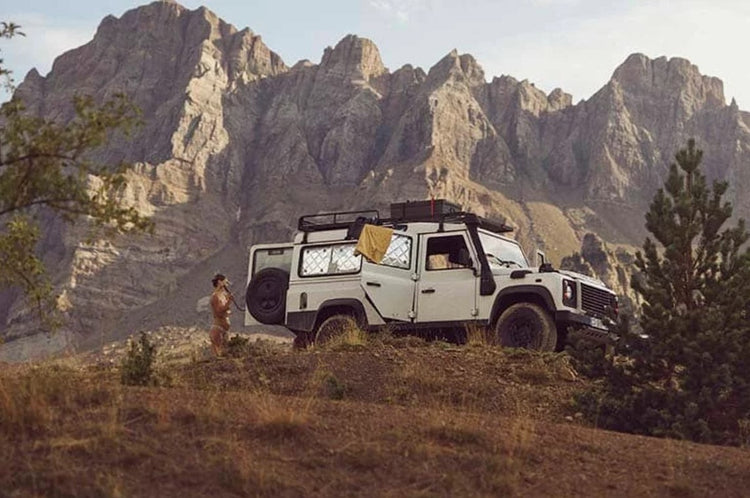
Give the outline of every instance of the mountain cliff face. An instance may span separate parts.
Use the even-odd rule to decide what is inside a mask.
[[[643,215],[676,150],[692,136],[705,152],[705,170],[710,178],[728,179],[733,185],[729,196],[739,216],[750,216],[750,199],[740,187],[750,184],[750,115],[725,102],[721,80],[701,75],[687,60],[630,56],[597,94],[574,105],[570,96],[558,88],[548,95],[528,83],[505,75],[488,81],[474,57],[451,52],[426,72],[408,65],[390,72],[372,41],[350,35],[325,50],[319,64],[301,61],[289,67],[249,29],[237,30],[204,8],[191,11],[168,0],[133,9],[119,18],[105,17],[92,42],[59,56],[47,77],[31,71],[16,92],[32,112],[62,121],[71,117],[71,97],[84,92],[101,99],[125,91],[143,111],[144,125],[132,141],[116,141],[100,154],[105,160],[134,162],[124,201],[155,217],[157,235],[84,243],[81,229],[51,224],[44,249],[70,320],[62,335],[85,345],[163,324],[201,325],[206,318],[195,314],[195,302],[209,291],[210,275],[220,269],[241,283],[246,277],[246,247],[254,242],[287,240],[300,214],[336,209],[385,208],[391,200],[447,197],[480,214],[504,220],[517,228],[516,235],[528,250],[540,246],[556,261],[580,249],[585,234],[592,231],[609,244],[639,246],[644,234]],[[19,305],[5,300],[3,334],[8,341],[35,332]],[[35,349],[14,340],[19,355]]]

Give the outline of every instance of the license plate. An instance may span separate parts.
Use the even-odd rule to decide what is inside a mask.
[[[593,327],[601,329],[606,329],[606,328],[602,320],[598,318],[592,316],[590,324]]]

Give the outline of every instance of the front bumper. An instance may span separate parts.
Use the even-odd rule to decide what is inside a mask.
[[[605,320],[593,316],[576,313],[569,311],[558,311],[555,315],[555,321],[558,323],[568,324],[575,327],[576,325],[589,327],[607,332],[609,331],[609,327]]]
[[[569,332],[569,338],[584,338],[591,341],[603,344],[611,345],[618,341],[618,336],[609,329],[608,320],[606,321],[599,318],[575,313],[568,311],[560,311],[556,313],[556,322],[571,328]]]

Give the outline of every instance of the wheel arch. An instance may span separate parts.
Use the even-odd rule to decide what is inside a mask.
[[[367,327],[367,318],[363,304],[358,299],[346,298],[325,300],[318,309],[312,327],[312,331],[316,330],[324,320],[336,314],[348,314],[353,315],[360,327]]]
[[[489,322],[492,327],[496,323],[500,316],[508,307],[521,302],[527,302],[536,304],[540,306],[548,312],[554,320],[555,307],[553,298],[549,290],[542,286],[526,285],[509,287],[505,288],[498,293],[493,304]]]

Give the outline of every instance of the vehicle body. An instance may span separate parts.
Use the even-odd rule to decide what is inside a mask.
[[[617,308],[617,296],[601,282],[580,274],[555,270],[545,262],[537,268],[531,267],[518,242],[504,235],[513,229],[501,224],[493,223],[442,200],[392,204],[390,218],[381,219],[377,211],[338,212],[304,216],[299,219],[297,234],[290,243],[256,245],[251,248],[248,269],[246,326],[261,323],[286,325],[302,342],[322,342],[334,333],[333,328],[356,324],[363,329],[372,330],[388,325],[391,330],[419,331],[441,329],[463,330],[470,324],[487,327],[502,345],[543,350],[561,348],[570,329],[602,343],[614,339],[609,330],[610,316]],[[364,223],[393,229],[390,244],[382,260],[377,264],[354,252]]]

